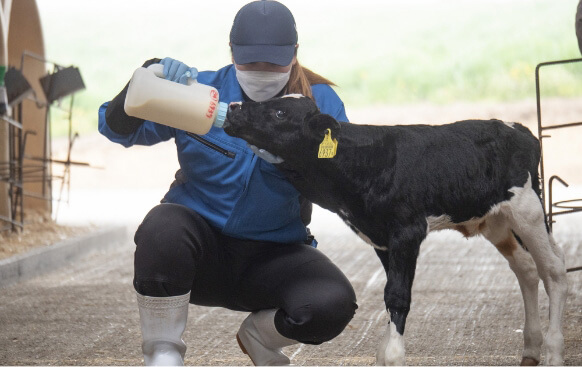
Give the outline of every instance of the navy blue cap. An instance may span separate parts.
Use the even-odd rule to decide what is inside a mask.
[[[298,38],[294,17],[288,8],[276,1],[269,0],[253,1],[242,7],[236,15],[230,33],[230,38],[235,64],[245,64],[255,62],[268,62],[282,66],[289,65],[293,58]]]

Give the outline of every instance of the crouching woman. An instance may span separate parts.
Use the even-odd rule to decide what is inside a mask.
[[[134,145],[151,145],[173,138],[176,143],[180,168],[172,185],[160,204],[148,213],[135,234],[134,287],[137,293],[143,343],[142,348],[146,365],[182,365],[187,345],[181,340],[186,324],[189,304],[218,307],[250,313],[236,334],[239,345],[255,365],[283,365],[291,363],[280,349],[296,343],[318,344],[328,341],[340,334],[352,318],[357,307],[354,290],[345,276],[325,255],[316,248],[307,228],[311,215],[311,204],[305,201],[275,166],[278,158],[248,146],[243,140],[227,136],[222,129],[213,127],[208,134],[201,136],[126,115],[123,107],[128,87],[112,100],[102,105],[99,112],[99,131],[112,141],[128,147]],[[198,73],[198,82],[218,88],[221,102],[261,101],[286,93],[300,93],[312,97],[323,112],[343,121],[347,121],[343,104],[326,79],[300,66],[297,60],[297,34],[292,14],[285,6],[275,1],[255,1],[241,8],[235,17],[230,36],[233,63],[217,71]],[[175,59],[150,60],[145,65],[161,61],[166,79],[183,82],[196,71]]]

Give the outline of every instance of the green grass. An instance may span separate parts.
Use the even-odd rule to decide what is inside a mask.
[[[337,91],[349,108],[368,105],[427,102],[448,103],[459,101],[510,101],[535,98],[534,69],[540,62],[581,57],[574,31],[574,17],[578,0],[365,0],[345,3],[329,0],[294,0],[285,2],[294,13],[299,33],[299,59],[302,64],[338,83]],[[98,105],[111,98],[125,85],[134,70],[149,58],[171,56],[203,70],[214,70],[229,63],[228,35],[235,13],[246,1],[215,1],[169,0],[165,2],[126,0],[77,1],[73,0],[38,0],[45,35],[46,57],[63,65],[73,64],[80,67],[87,89],[75,96],[74,127],[81,132],[95,130]],[[578,96],[582,94],[582,65],[555,68],[543,86],[543,96]],[[54,135],[62,134],[66,127],[61,118],[53,118]]]

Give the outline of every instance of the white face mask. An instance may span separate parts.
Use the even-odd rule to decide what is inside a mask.
[[[259,102],[265,101],[277,95],[286,85],[290,77],[291,68],[287,73],[260,71],[243,71],[236,69],[236,76],[241,87],[247,96],[254,101]]]

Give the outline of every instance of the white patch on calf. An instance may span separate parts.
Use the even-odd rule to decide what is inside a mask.
[[[539,199],[532,189],[531,176],[523,187],[512,187],[509,191],[515,195],[510,199],[508,207],[504,211],[509,215],[508,211],[522,213],[527,213],[528,217],[515,217],[516,223],[520,228],[526,228],[539,223],[543,223],[544,218],[543,213],[540,209],[541,205]],[[541,230],[545,233],[545,226],[540,226],[537,230]]]
[[[476,217],[464,222],[456,223],[453,222],[450,216],[446,215],[442,215],[437,217],[433,216],[430,216],[426,218],[428,226],[427,233],[446,229],[454,229],[458,230],[462,229],[462,233],[468,237],[480,234],[483,224],[493,217],[498,215],[500,213],[502,206],[509,204],[509,200],[493,205],[483,217]],[[508,191],[514,190],[513,188]]]
[[[514,128],[515,123],[513,122],[508,122],[504,121],[504,124],[511,128]]]
[[[345,224],[349,227],[366,243],[370,245],[376,249],[385,251],[387,249],[376,245],[375,243],[371,241],[371,239],[362,232],[356,227],[348,220],[343,217],[342,218]],[[346,211],[340,210],[340,211],[343,215]]]
[[[427,234],[432,231],[438,231],[438,230],[451,228],[453,223],[451,217],[447,215],[442,215],[437,217],[433,216],[430,216],[426,218],[428,226],[427,227]]]
[[[405,352],[404,337],[397,332],[395,324],[391,321],[387,327],[386,332],[382,339],[376,354],[376,364],[386,366],[405,366]]]

